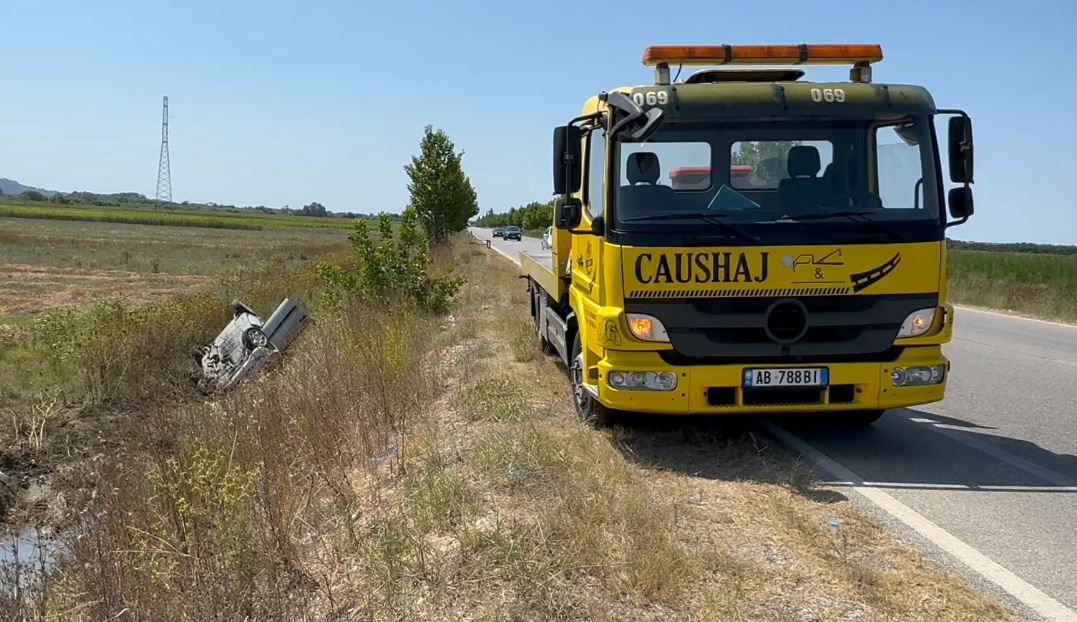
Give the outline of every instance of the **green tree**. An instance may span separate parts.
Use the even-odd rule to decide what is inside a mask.
[[[456,153],[454,144],[442,130],[436,130],[427,125],[420,146],[420,155],[412,157],[412,162],[404,167],[409,179],[410,206],[422,224],[432,242],[443,243],[451,232],[464,230],[469,219],[478,213],[476,193],[461,165],[463,153]]]
[[[32,201],[45,201],[47,200],[46,196],[42,193],[38,191],[34,190],[29,190],[21,193],[19,196],[20,199]]]
[[[323,262],[319,264],[320,274],[329,287],[325,297],[329,303],[338,302],[349,295],[389,305],[402,301],[426,312],[441,313],[449,309],[452,299],[465,281],[459,276],[430,274],[431,263],[426,242],[417,230],[417,217],[410,208],[402,213],[394,232],[393,219],[384,212],[378,216],[376,232],[372,231],[366,220],[358,219],[353,221],[353,228],[349,238],[355,252],[355,264],[351,268]]]
[[[317,202],[313,202],[301,208],[301,214],[306,216],[323,217],[327,216],[327,211],[324,206]]]
[[[758,180],[766,185],[776,185],[779,181],[787,176],[787,156],[790,149],[799,144],[799,141],[762,141],[758,142],[741,142],[737,144],[737,148],[732,154],[732,165],[749,165],[753,167],[753,174]]]

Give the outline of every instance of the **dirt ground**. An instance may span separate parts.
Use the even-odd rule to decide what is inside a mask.
[[[178,292],[189,291],[212,282],[212,278],[204,275],[177,275],[144,273],[119,270],[98,270],[79,268],[62,268],[17,264],[0,264],[0,315],[27,315],[59,308],[79,307],[103,300],[119,300],[136,305],[159,301]]]

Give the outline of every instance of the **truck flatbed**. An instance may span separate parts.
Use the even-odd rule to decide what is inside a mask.
[[[554,272],[552,251],[548,250],[530,250],[520,252],[520,266],[523,272],[527,274],[545,290],[555,300],[560,300],[565,292],[566,283],[558,278]]]

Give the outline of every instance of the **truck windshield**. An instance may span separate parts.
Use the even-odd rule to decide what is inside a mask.
[[[615,143],[613,165],[614,184],[612,212],[616,223],[630,229],[685,226],[688,222],[700,228],[699,213],[712,213],[728,224],[782,223],[824,227],[836,221],[882,232],[910,222],[941,225],[934,142],[928,118],[910,118],[889,121],[783,122],[744,124],[693,122],[669,123],[645,143]],[[681,223],[675,214],[687,215]]]

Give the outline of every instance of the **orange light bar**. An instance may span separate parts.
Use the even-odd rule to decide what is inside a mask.
[[[705,46],[651,46],[646,49],[643,56],[643,64],[647,66],[680,64],[687,65],[766,64],[820,64],[831,65],[868,64],[881,61],[883,57],[881,46],[877,44],[805,44],[801,45],[727,45]]]

